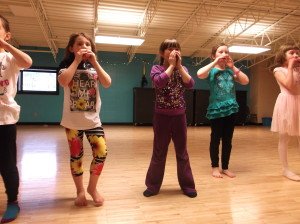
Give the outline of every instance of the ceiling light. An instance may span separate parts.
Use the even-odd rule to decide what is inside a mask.
[[[113,9],[101,9],[99,12],[99,17],[98,21],[99,23],[114,24],[130,26],[133,25],[135,26],[138,25],[143,17],[143,12],[135,11],[130,12],[128,9],[115,10]]]
[[[244,45],[233,45],[228,47],[230,53],[235,53],[252,54],[257,54],[271,50],[269,47],[261,46]]]
[[[96,43],[109,44],[125,45],[136,46],[140,46],[144,41],[145,40],[140,38],[134,37],[124,37],[112,36],[108,36],[96,35],[95,37],[95,41]]]

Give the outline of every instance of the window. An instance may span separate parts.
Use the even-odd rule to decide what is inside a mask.
[[[29,68],[31,69],[27,69],[21,70],[20,75],[18,82],[18,93],[39,94],[59,95],[59,88],[57,78],[57,72],[55,68]]]

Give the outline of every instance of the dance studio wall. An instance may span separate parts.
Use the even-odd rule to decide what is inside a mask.
[[[150,54],[136,54],[131,63],[128,63],[128,57],[126,53],[110,52],[97,52],[98,59],[103,67],[110,75],[112,79],[112,83],[111,87],[107,89],[100,87],[100,93],[102,101],[102,106],[100,115],[103,123],[117,123],[124,124],[133,122],[133,88],[141,86],[141,80],[145,64],[145,72],[148,82],[148,87],[151,88],[151,81],[149,75],[151,67],[155,63],[156,55]],[[21,106],[20,123],[43,123],[47,124],[54,123],[59,123],[61,119],[63,100],[63,89],[59,88],[59,95],[49,95],[17,94],[16,99]],[[26,52],[33,58],[33,66],[42,67],[58,67],[59,63],[62,59],[64,54],[64,49],[60,49],[55,60],[50,52],[36,52],[35,47],[33,52]],[[196,73],[200,66],[194,66],[191,59],[185,56],[182,63],[186,66],[196,82],[195,89],[208,89],[207,82],[196,77]],[[248,91],[250,89],[250,85],[246,86],[237,85],[237,90],[244,90]],[[249,72],[246,68],[245,73]]]
[[[280,91],[279,87],[273,74],[272,69],[268,69],[268,62],[263,62],[257,65],[256,65],[251,68],[251,89],[249,93],[249,97],[251,100],[249,104],[251,114],[256,114],[257,119],[257,123],[262,123],[262,118],[267,117],[271,118],[273,113],[273,109],[278,95]]]

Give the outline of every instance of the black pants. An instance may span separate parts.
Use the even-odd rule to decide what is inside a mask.
[[[0,173],[3,179],[4,185],[5,185],[6,193],[8,198],[8,202],[13,202],[17,200],[19,185],[19,176],[18,169],[16,163],[17,159],[16,152],[16,125],[14,124],[12,125],[0,125]]]
[[[219,148],[220,140],[222,140],[222,153],[221,157],[222,169],[224,170],[228,169],[229,162],[232,146],[232,140],[234,129],[236,117],[236,114],[231,114],[230,116],[224,117],[219,118],[210,120],[211,126],[211,135],[210,148],[211,166],[214,167],[219,167]]]

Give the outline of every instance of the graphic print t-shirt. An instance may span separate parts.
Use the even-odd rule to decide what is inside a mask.
[[[94,72],[87,70],[77,70],[77,71],[72,80],[69,86],[70,88],[70,111],[81,111],[96,112],[96,104],[97,100],[96,98],[97,78],[97,74]]]
[[[17,83],[19,72],[21,68],[16,64],[16,60],[11,53],[5,52],[0,52],[0,125],[15,124],[19,119],[20,107],[14,99],[17,91]]]
[[[101,103],[98,85],[98,75],[94,69],[78,69],[74,75],[72,80],[67,87],[64,87],[64,103],[63,114],[62,118],[61,125],[67,128],[79,130],[84,130],[93,128],[101,126],[101,123],[99,115]],[[63,69],[59,70],[59,74],[65,70]]]

